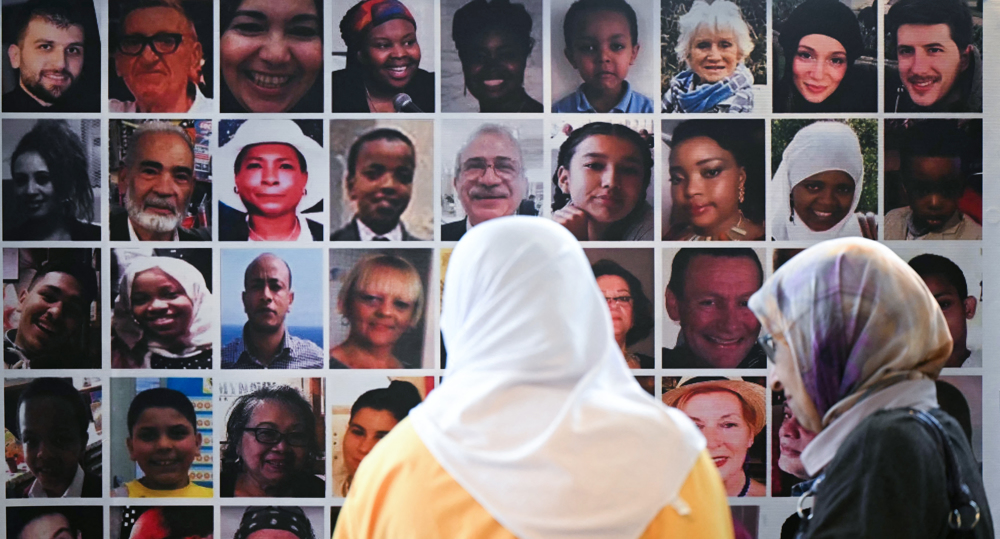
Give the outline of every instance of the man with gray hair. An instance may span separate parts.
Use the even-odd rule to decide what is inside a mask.
[[[522,150],[514,134],[506,127],[494,124],[486,124],[479,128],[468,140],[457,154],[453,184],[467,218],[458,221],[442,224],[442,241],[458,241],[468,229],[487,220],[515,214],[526,192],[527,184]]]
[[[183,129],[169,122],[151,121],[140,125],[130,137],[123,164],[118,174],[118,190],[124,195],[125,210],[112,211],[109,222],[111,241],[210,241],[210,232],[207,228],[186,229],[181,226],[195,185],[193,143]]]

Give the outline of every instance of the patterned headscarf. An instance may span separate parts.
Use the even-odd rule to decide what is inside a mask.
[[[369,29],[395,19],[401,19],[409,21],[416,27],[416,21],[405,5],[397,0],[365,0],[350,8],[340,22],[341,37],[350,49],[357,49],[362,38]]]
[[[241,520],[239,528],[236,532],[233,539],[245,539],[255,532],[266,529],[284,530],[290,532],[300,539],[316,539],[311,524],[301,508],[292,506],[277,507],[273,506],[265,507],[248,507],[245,511]]]
[[[791,349],[795,369],[825,428],[834,420],[867,396],[890,385],[907,380],[936,379],[952,350],[952,339],[945,319],[935,299],[919,275],[886,246],[862,238],[840,238],[815,245],[789,260],[749,299],[749,307],[760,320],[765,332],[784,339]]]

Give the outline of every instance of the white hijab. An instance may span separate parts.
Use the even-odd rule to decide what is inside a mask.
[[[449,354],[444,383],[409,414],[417,433],[443,468],[506,529],[521,539],[638,537],[666,505],[685,506],[677,495],[706,441],[687,417],[644,392],[629,371],[614,338],[608,309],[580,245],[564,227],[541,218],[507,217],[488,221],[469,230],[450,256],[445,284],[441,327]]]
[[[819,241],[840,237],[863,235],[855,212],[859,203],[863,185],[863,159],[858,138],[852,129],[844,123],[833,121],[819,121],[805,127],[798,132],[783,153],[782,160],[772,180],[769,221],[772,225],[772,236],[777,240],[796,240]],[[816,174],[828,171],[843,171],[855,181],[854,197],[849,212],[841,221],[826,231],[813,231],[796,215],[790,211],[790,194],[795,185]]]
[[[120,280],[118,297],[115,303],[112,324],[116,335],[132,350],[144,339],[144,331],[132,315],[131,298],[132,288],[135,277],[140,273],[154,268],[159,269],[177,281],[183,288],[186,295],[191,299],[193,306],[193,316],[188,332],[182,339],[185,347],[181,353],[169,352],[169,343],[160,343],[151,338],[145,339],[149,350],[165,357],[187,357],[211,347],[215,313],[214,299],[208,290],[203,276],[199,270],[184,260],[168,257],[138,257],[127,266]]]

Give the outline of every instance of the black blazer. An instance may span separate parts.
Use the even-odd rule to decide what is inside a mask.
[[[332,233],[330,237],[330,241],[361,241],[359,230],[357,224],[357,217],[355,216],[350,222],[340,229]],[[402,236],[404,241],[423,241],[423,239],[412,235],[406,230],[404,225],[400,223],[402,231]]]
[[[109,221],[110,241],[130,241],[130,236],[128,226],[128,217],[127,212],[123,209],[112,209]],[[179,241],[211,241],[211,231],[207,228],[187,229],[180,227],[177,229]]]
[[[467,218],[461,220],[449,223],[446,223],[441,226],[441,236],[442,241],[459,241],[467,230]]]

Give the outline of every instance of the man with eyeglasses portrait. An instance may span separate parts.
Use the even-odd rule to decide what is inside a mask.
[[[523,153],[516,137],[510,129],[497,124],[486,124],[479,128],[468,140],[457,155],[453,184],[466,218],[458,221],[442,224],[442,241],[458,241],[468,229],[487,220],[515,214],[524,198],[527,187],[527,179],[525,174]]]
[[[885,240],[982,240],[982,227],[962,209],[973,207],[981,214],[981,199],[970,204],[967,195],[967,178],[981,172],[975,169],[970,155],[981,155],[982,140],[965,132],[955,120],[925,120],[915,122],[906,129],[899,152],[898,164],[903,194],[908,205],[888,211],[885,218]]]
[[[180,0],[136,0],[123,7],[114,61],[115,70],[134,97],[134,101],[110,100],[109,106],[110,112],[142,112],[165,113],[173,112],[210,113],[214,110],[213,102],[203,94],[199,86],[202,81],[202,68],[205,62],[202,46],[198,39],[194,23],[187,14]]]

